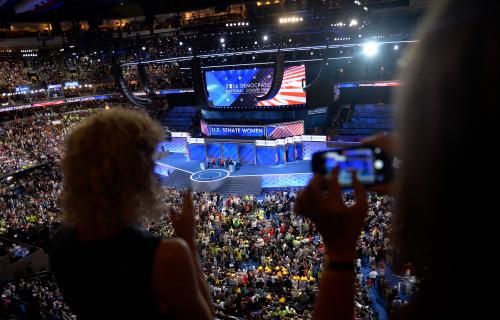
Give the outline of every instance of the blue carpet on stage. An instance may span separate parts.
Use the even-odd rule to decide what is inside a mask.
[[[231,176],[262,175],[293,174],[298,173],[302,174],[307,173],[311,173],[311,160],[300,160],[302,161],[289,162],[285,164],[277,165],[266,165],[244,164],[235,172],[231,173]],[[179,153],[173,153],[166,157],[156,161],[158,163],[171,167],[192,173],[200,171],[200,161],[188,159],[187,155]]]
[[[311,173],[311,161],[305,160],[303,161],[290,162],[285,164],[270,166],[272,165],[262,165],[248,164],[244,165],[231,175],[237,176],[250,175],[270,175],[283,174],[306,173]]]
[[[303,187],[307,185],[312,177],[311,160],[302,160],[276,165],[267,165],[245,164],[238,167],[236,171],[230,174],[229,178],[232,178],[228,182],[256,177],[260,177],[260,187],[263,188]],[[158,164],[155,171],[161,175],[168,176],[176,171],[185,173],[183,174],[188,176],[183,179],[188,181],[181,186],[187,186],[189,183],[189,175],[203,170],[200,166],[201,161],[197,160],[189,160],[186,154],[180,153],[173,153],[155,162]],[[180,186],[178,180],[182,178],[177,173],[179,179],[176,180],[175,186]],[[241,188],[241,184],[237,187]]]
[[[200,168],[200,161],[194,160],[189,160],[186,154],[178,153],[173,153],[166,157],[156,161],[157,163],[169,166],[178,169],[192,173],[202,170]]]

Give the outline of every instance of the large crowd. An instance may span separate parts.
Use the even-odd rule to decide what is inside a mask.
[[[26,119],[18,119],[0,124],[0,176],[6,175],[21,170],[49,162],[57,161],[59,158],[64,136],[69,126],[95,111],[93,109],[76,113],[55,113],[50,111],[38,113]]]
[[[272,319],[311,318],[313,306],[321,276],[324,248],[320,235],[308,220],[294,214],[294,204],[298,189],[285,189],[277,191],[268,190],[264,195],[225,195],[213,193],[193,193],[196,212],[198,247],[204,270],[220,315],[225,315],[258,319]],[[94,111],[59,113],[48,112],[27,119],[1,124],[5,132],[2,142],[2,173],[10,173],[34,166],[38,166],[0,180],[0,234],[44,248],[51,233],[62,221],[57,201],[62,187],[59,160],[64,136],[73,125]],[[397,289],[385,279],[386,264],[391,262],[390,248],[391,198],[372,194],[370,198],[370,207],[365,229],[360,235],[358,246],[359,258],[356,265],[356,310],[358,319],[369,319],[378,312],[374,305],[381,298],[387,311],[404,304]],[[165,215],[157,219],[145,221],[144,226],[152,232],[163,237],[173,237],[173,229],[169,218]],[[181,191],[163,185],[162,194],[167,204],[176,207],[181,205]],[[48,284],[43,290],[36,285],[29,285],[21,281],[10,285],[60,297],[54,284]],[[58,314],[57,310],[67,308],[53,301],[44,305],[51,310],[48,314]],[[3,287],[7,300],[12,301],[12,287]],[[348,206],[353,200],[350,194],[346,192],[345,201]]]
[[[62,136],[58,133],[58,129],[56,125],[52,125],[46,116],[43,115],[20,121],[14,121],[7,124],[2,124],[4,138],[0,144],[0,175],[5,175],[19,170],[24,169],[50,161],[54,161],[61,148]]]
[[[54,278],[49,274],[43,274],[37,277],[22,279],[15,281],[0,284],[2,295],[2,299],[0,303],[0,316],[18,315],[20,319],[30,319],[61,320],[72,316],[68,306],[64,303],[62,295],[57,287]]]
[[[113,93],[117,91],[111,68],[111,54],[100,52],[81,52],[70,55],[57,49],[46,49],[36,53],[37,57],[21,57],[19,53],[15,52],[8,54],[0,55],[0,104],[20,104],[46,100],[51,98],[64,96],[69,97],[100,93]],[[190,86],[190,80],[175,63],[157,63],[148,65],[147,70],[153,89],[183,88]],[[129,85],[133,90],[137,90],[139,82],[135,66],[131,67],[125,66],[123,71]],[[137,60],[137,56],[133,54],[126,54],[124,60]],[[78,82],[76,86],[64,86],[64,82]],[[48,88],[51,85],[63,85],[58,89]],[[151,49],[151,57],[156,57],[155,50]],[[158,57],[164,57],[164,54],[158,51]],[[54,97],[54,89],[58,91]]]
[[[244,317],[269,319],[274,318],[310,318],[321,275],[324,247],[319,234],[308,220],[294,214],[293,209],[297,190],[287,189],[264,194],[261,198],[251,195],[224,195],[213,193],[195,193],[193,197],[197,214],[197,237],[200,254],[215,302],[227,314]],[[380,297],[384,302],[382,306],[390,311],[395,301],[400,301],[398,290],[391,287],[385,277],[386,249],[390,248],[389,233],[392,214],[392,198],[373,194],[370,198],[370,208],[366,228],[360,235],[358,252],[359,256],[356,266],[356,310],[358,319],[368,319],[376,314],[376,309],[372,307],[372,297]],[[173,234],[167,217],[157,221],[146,222],[146,226],[153,232],[168,237]],[[179,206],[180,192],[164,186],[163,192],[168,205]],[[354,203],[351,194],[346,193],[344,198],[347,205]]]
[[[221,314],[257,319],[310,318],[321,275],[324,248],[320,236],[309,221],[292,213],[297,190],[290,189],[266,194],[261,197],[250,195],[224,195],[213,193],[194,193],[193,197],[197,214],[197,238],[200,255],[215,302]],[[353,299],[358,302],[357,319],[369,319],[376,314],[372,299],[376,296],[384,300],[388,311],[403,304],[397,290],[389,285],[385,279],[385,263],[391,260],[384,253],[389,246],[388,233],[391,217],[391,198],[372,195],[370,199],[370,210],[366,228],[359,238],[359,257],[356,267],[356,295]],[[24,178],[19,184],[26,183],[26,189],[15,199],[4,197],[9,214],[3,218],[4,227],[18,234],[28,234],[32,236],[21,239],[42,245],[45,240],[39,235],[47,236],[60,222],[60,214],[56,202],[60,189],[60,177],[55,176],[57,170],[53,169],[51,174],[34,173]],[[169,217],[165,216],[158,219],[143,222],[145,227],[159,236],[168,237],[174,236]],[[167,204],[178,208],[181,204],[181,191],[163,186],[162,193]],[[345,200],[348,205],[353,200],[347,193]],[[36,179],[44,182],[31,182]],[[39,232],[42,225],[45,231]]]

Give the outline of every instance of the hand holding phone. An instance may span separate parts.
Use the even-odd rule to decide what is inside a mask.
[[[338,180],[339,169],[337,166],[328,178],[319,174],[315,174],[307,187],[299,193],[296,201],[295,212],[312,220],[321,234],[327,249],[327,255],[331,261],[352,262],[356,254],[356,243],[359,238],[359,234],[364,222],[368,209],[367,192],[358,179],[355,179],[353,186],[354,192],[355,204],[350,206],[346,206]]]
[[[393,180],[394,176],[394,171],[391,158],[383,152],[381,148],[377,146],[367,145],[364,145],[355,147],[343,149],[335,149],[314,153],[312,160],[313,172],[324,175],[329,175],[333,169],[338,167],[338,182],[341,187],[349,189],[352,185],[352,181],[353,171],[357,172],[357,178],[364,186],[372,186],[380,184],[385,184]]]

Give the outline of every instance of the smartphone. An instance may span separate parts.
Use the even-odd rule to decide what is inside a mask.
[[[338,181],[341,187],[348,188],[352,186],[352,172],[357,171],[357,179],[363,184],[369,186],[387,183],[393,180],[394,176],[393,160],[378,147],[367,145],[362,146],[342,149],[335,149],[318,152],[313,155],[312,162],[313,172],[325,175],[329,175],[334,168],[339,167]]]

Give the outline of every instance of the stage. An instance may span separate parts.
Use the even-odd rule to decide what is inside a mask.
[[[268,165],[246,164],[241,165],[235,172],[229,172],[224,168],[216,168],[204,171],[199,168],[202,161],[194,160],[190,160],[186,154],[182,153],[172,153],[169,155],[156,161],[156,165],[155,172],[162,176],[163,185],[180,188],[190,187],[196,190],[203,191],[215,191],[223,193],[260,193],[262,188],[272,188],[301,187],[306,186],[309,181],[312,177],[311,164],[311,160],[298,160],[277,165]],[[222,175],[221,171],[227,171]]]

